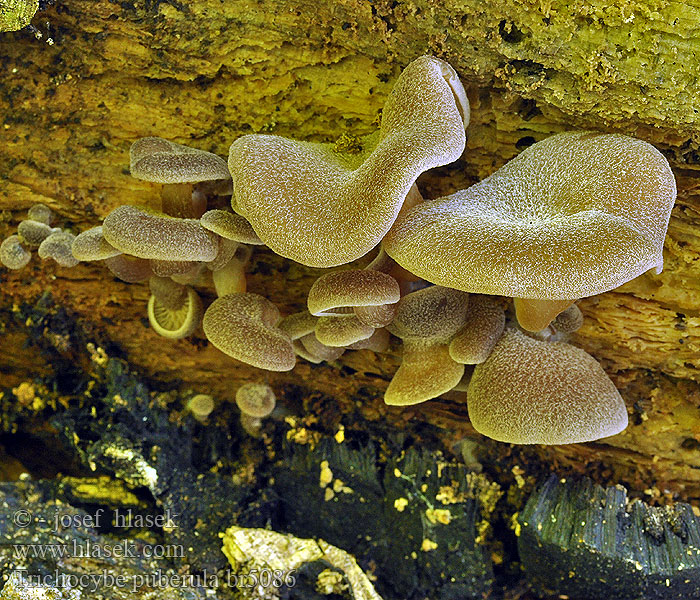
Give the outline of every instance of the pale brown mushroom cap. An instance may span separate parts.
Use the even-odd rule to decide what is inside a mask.
[[[38,248],[37,252],[40,258],[44,259],[51,258],[57,262],[60,266],[67,267],[75,267],[80,262],[73,255],[71,250],[73,241],[75,240],[76,236],[67,231],[60,230],[52,234],[42,241]]]
[[[348,345],[347,348],[353,350],[358,350],[367,349],[375,352],[382,353],[388,350],[390,343],[390,333],[384,328],[379,328],[374,331],[370,337],[353,343]]]
[[[587,297],[616,287],[652,268],[661,269],[663,243],[676,193],[675,179],[666,159],[648,143],[618,134],[607,135],[588,132],[572,132],[556,135],[536,143],[480,183],[445,198],[423,202],[398,219],[382,243],[388,254],[404,267],[428,281],[466,291],[523,298],[564,299]]]
[[[243,414],[256,418],[264,418],[270,415],[274,409],[276,404],[276,397],[272,389],[268,384],[262,383],[246,383],[237,390],[236,397],[236,403]]]
[[[149,260],[130,256],[123,254],[118,255],[104,259],[104,263],[111,273],[123,281],[130,283],[134,283],[144,281],[150,278],[153,274]]]
[[[262,245],[263,243],[257,235],[250,224],[245,218],[238,214],[218,209],[213,209],[204,213],[200,218],[200,222],[203,227],[215,233],[223,238],[241,243],[253,245]]]
[[[354,313],[361,322],[375,328],[381,328],[386,326],[392,322],[396,315],[397,307],[397,303],[393,304],[386,304],[374,306],[357,306],[352,309]]]
[[[400,298],[400,291],[398,282],[389,275],[378,271],[353,269],[328,273],[318,278],[312,286],[308,294],[307,303],[309,311],[314,316],[347,314],[347,310],[336,310],[350,307],[383,305],[396,303]]]
[[[143,180],[166,184],[179,183],[191,183],[221,179],[228,179],[230,175],[225,161],[215,154],[179,144],[157,137],[146,137],[138,140],[132,144],[130,151],[130,170],[132,176]]]
[[[0,263],[6,267],[13,270],[19,270],[28,264],[31,259],[31,254],[22,244],[22,242],[18,235],[11,235],[0,244]]]
[[[463,364],[478,364],[484,362],[503,333],[505,325],[505,313],[500,303],[492,297],[479,295],[471,295],[469,301],[469,308],[466,322],[462,328],[451,341],[449,347],[449,353],[453,360]]]
[[[625,404],[614,385],[597,361],[583,350],[562,342],[543,342],[535,340],[514,329],[507,328],[485,363],[476,366],[468,390],[468,408],[470,420],[477,431],[498,441],[525,444],[565,444],[590,441],[617,434],[627,426],[628,420]]]
[[[53,213],[50,208],[43,204],[39,203],[32,206],[28,211],[28,219],[48,225],[49,225],[53,217]]]
[[[59,232],[60,229],[51,227],[47,224],[29,219],[20,222],[17,229],[17,233],[24,244],[31,247],[37,247],[51,234]]]
[[[299,341],[303,346],[309,355],[310,355],[315,359],[319,359],[325,361],[333,361],[338,359],[344,353],[345,349],[344,347],[338,347],[328,346],[319,341],[314,333],[311,333],[299,338]]]
[[[291,338],[276,327],[279,317],[279,312],[276,306],[264,297],[250,293],[223,296],[214,301],[206,311],[203,321],[204,332],[211,343],[224,353],[236,359],[259,368],[275,371],[287,371],[293,368],[296,360]]]
[[[209,415],[213,412],[215,405],[214,399],[211,395],[203,394],[196,394],[187,401],[186,408],[194,415],[197,420],[205,421]]]
[[[114,247],[127,254],[146,259],[182,261],[210,261],[215,259],[218,251],[218,242],[215,235],[202,227],[197,219],[181,219],[127,205],[122,205],[111,212],[105,219],[102,226],[104,238]]]
[[[314,332],[318,317],[313,316],[307,311],[303,311],[286,316],[282,319],[278,325],[279,329],[288,334],[292,340],[297,340],[304,336]]]
[[[583,324],[584,320],[583,314],[577,305],[574,304],[562,312],[555,318],[551,325],[558,331],[564,333],[572,333],[580,329]]]
[[[156,333],[169,339],[181,339],[190,335],[195,332],[202,320],[203,307],[201,300],[198,295],[193,289],[188,287],[181,303],[178,307],[174,301],[164,302],[154,295],[150,296],[147,310],[149,322]]]
[[[228,165],[233,177],[234,191],[233,208],[249,221],[262,241],[278,254],[309,266],[326,267],[344,264],[362,256],[379,243],[395,220],[403,202],[416,179],[425,170],[452,162],[462,154],[465,144],[463,113],[466,97],[453,68],[435,57],[423,56],[408,65],[397,81],[385,105],[379,134],[365,140],[363,151],[355,155],[336,153],[334,145],[301,142],[270,135],[246,135],[235,140],[230,149]]]
[[[104,238],[102,226],[97,226],[78,234],[72,244],[71,249],[73,255],[77,260],[84,261],[97,261],[106,259],[123,253],[114,247]]]
[[[454,388],[460,381],[464,373],[465,367],[451,359],[446,345],[442,344],[426,346],[405,342],[402,363],[392,379],[385,393],[384,402],[389,405],[400,406],[417,404],[434,398]]]
[[[336,316],[325,316],[319,317],[315,327],[315,336],[322,343],[328,346],[337,347],[344,347],[361,340],[369,338],[374,332],[374,328],[364,324],[352,313],[344,315]]]
[[[562,299],[558,300],[538,299],[514,298],[514,307],[517,320],[522,329],[532,332],[537,332],[546,329],[557,316],[571,306],[575,300],[571,299]]]
[[[152,270],[155,275],[162,277],[169,277],[188,274],[200,263],[196,261],[158,260],[154,259],[150,261]]]
[[[446,342],[463,326],[467,317],[469,302],[469,296],[463,292],[440,286],[431,286],[404,296],[398,304],[395,318],[387,328],[393,334],[405,340],[418,340],[437,342]]]

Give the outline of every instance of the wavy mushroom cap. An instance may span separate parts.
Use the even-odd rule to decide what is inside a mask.
[[[130,170],[133,177],[148,181],[167,184],[182,183],[191,183],[230,178],[225,160],[215,154],[172,142],[158,137],[146,137],[138,140],[132,144],[130,151]]]
[[[676,193],[675,179],[667,161],[651,144],[630,137],[589,132],[573,132],[556,135],[536,143],[480,183],[452,195],[418,205],[399,218],[384,240],[384,250],[405,268],[431,282],[471,292],[525,298],[552,299],[582,298],[613,289],[652,268],[661,269],[663,243]]]
[[[318,317],[313,316],[307,311],[301,311],[284,317],[279,323],[279,329],[288,334],[292,340],[296,340],[314,332]]]
[[[278,254],[309,266],[328,267],[344,264],[362,256],[378,244],[391,226],[416,178],[427,169],[453,162],[462,154],[465,144],[465,122],[468,118],[468,104],[464,90],[454,70],[446,63],[434,57],[424,55],[409,64],[398,79],[384,107],[380,132],[364,140],[362,151],[357,154],[341,153],[331,144],[306,143],[269,135],[246,135],[235,140],[230,149],[228,164],[233,177],[234,195],[231,206],[249,221],[261,240]]]
[[[72,243],[77,237],[69,232],[60,230],[52,234],[42,241],[38,248],[37,252],[40,258],[45,259],[51,258],[62,267],[75,267],[80,261],[75,258],[72,253]]]
[[[341,346],[337,347],[329,346],[320,342],[314,333],[312,333],[299,338],[299,341],[306,351],[314,359],[310,362],[323,361],[333,361],[338,359],[344,352],[345,348]],[[306,356],[301,357],[306,358]]]
[[[61,229],[51,227],[47,224],[29,219],[20,222],[17,229],[17,233],[23,242],[28,246],[33,247],[37,247],[50,235],[59,231]]]
[[[43,204],[38,203],[29,208],[27,215],[28,220],[30,220],[45,224],[49,226],[53,217],[53,213],[50,208]]]
[[[463,364],[479,364],[485,361],[503,333],[505,325],[505,311],[499,302],[492,297],[480,295],[472,295],[469,300],[469,308],[466,322],[460,331],[454,336],[449,345],[449,353],[453,360]]]
[[[213,209],[204,213],[200,219],[200,223],[204,228],[213,232],[225,239],[247,244],[256,245],[264,244],[257,235],[250,224],[245,218],[238,214],[218,209]]]
[[[204,331],[209,341],[222,352],[238,360],[256,367],[273,371],[287,371],[292,369],[296,361],[291,337],[276,327],[279,320],[279,312],[276,306],[264,297],[250,293],[240,293],[223,296],[215,300],[206,311],[203,321]]]
[[[476,366],[467,392],[469,417],[475,430],[498,441],[523,444],[565,444],[590,441],[617,434],[627,426],[628,420],[625,405],[617,389],[597,361],[583,350],[562,342],[543,342],[533,339],[514,329],[506,329],[487,360]]]
[[[22,241],[18,235],[11,235],[0,244],[0,263],[6,267],[13,270],[17,270],[21,269],[27,265],[31,259],[31,253],[22,245]]]
[[[242,413],[248,416],[256,418],[264,418],[270,415],[274,409],[276,404],[276,397],[271,387],[264,383],[246,383],[237,390],[236,397],[236,403]]]
[[[443,342],[449,340],[464,324],[468,314],[469,296],[463,292],[440,286],[431,286],[404,296],[397,305],[397,311],[393,321],[387,328],[393,334],[405,340],[421,340],[433,342]]]
[[[83,232],[78,235],[73,242],[71,248],[72,254],[77,260],[84,261],[100,261],[123,253],[114,247],[104,238],[102,226],[97,226]]]
[[[139,258],[172,261],[211,261],[215,259],[218,251],[219,244],[216,236],[201,226],[199,220],[175,218],[164,214],[145,210],[136,206],[122,205],[108,214],[103,223],[103,236],[115,248],[125,253]]]
[[[201,300],[198,295],[193,289],[188,287],[180,302],[176,302],[174,297],[165,302],[155,295],[150,296],[147,310],[149,322],[156,333],[169,339],[180,339],[191,335],[198,327],[202,319],[203,308]]]
[[[312,286],[308,294],[307,303],[310,314],[318,316],[330,316],[347,314],[347,308],[384,305],[398,302],[400,298],[400,290],[398,282],[389,275],[379,271],[354,269],[329,273],[318,278]]]
[[[328,346],[337,347],[344,347],[361,340],[369,338],[374,332],[374,328],[364,324],[352,313],[338,316],[325,316],[319,317],[315,327],[315,336],[322,343]]]

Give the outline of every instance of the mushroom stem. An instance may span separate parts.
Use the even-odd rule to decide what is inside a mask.
[[[533,332],[543,330],[563,311],[570,307],[575,301],[575,299],[554,300],[546,299],[514,298],[514,304],[517,320],[519,324],[524,330]]]
[[[161,211],[170,216],[180,218],[199,218],[204,211],[199,214],[195,214],[195,208],[193,205],[193,185],[190,183],[167,183],[163,185],[161,192]]]

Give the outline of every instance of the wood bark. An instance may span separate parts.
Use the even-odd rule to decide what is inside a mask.
[[[387,419],[398,427],[425,422],[438,426],[446,446],[465,437],[474,438],[490,460],[510,454],[513,461],[531,461],[627,483],[632,490],[654,496],[700,496],[700,200],[697,30],[700,2],[631,1],[611,6],[609,2],[436,0],[303,2],[294,0],[158,1],[60,0],[32,20],[44,37],[25,31],[0,34],[0,237],[12,234],[30,206],[41,201],[58,213],[57,224],[78,232],[98,224],[110,210],[124,203],[146,203],[159,195],[158,186],[129,177],[128,148],[138,137],[155,135],[225,155],[232,140],[245,133],[268,132],[307,140],[331,141],[343,134],[362,135],[373,131],[381,107],[401,69],[415,57],[430,52],[450,62],[462,76],[473,109],[466,152],[458,164],[426,174],[418,182],[426,198],[450,193],[486,176],[531,143],[563,130],[582,128],[635,135],[654,144],[670,159],[680,190],[665,245],[665,269],[661,275],[644,275],[617,290],[581,301],[586,323],[573,341],[599,359],[624,396],[632,419],[626,432],[597,444],[512,449],[481,438],[469,426],[464,400],[454,395],[404,410],[383,406],[382,393],[400,361],[396,353],[348,352],[334,365],[313,366],[301,360],[291,373],[265,374],[222,355],[199,335],[175,342],[158,337],[144,322],[148,287],[116,281],[100,264],[81,264],[69,270],[35,257],[23,271],[1,271],[0,307],[7,316],[17,306],[35,301],[46,291],[115,351],[149,376],[231,400],[239,383],[265,378],[274,385],[295,384],[334,397],[342,410],[357,405],[367,420]],[[267,296],[286,314],[303,308],[310,285],[322,271],[291,263],[262,248],[256,250],[249,277],[249,290]],[[25,343],[31,333],[5,320],[0,346],[0,387],[10,388],[53,371]],[[48,330],[48,340],[60,349],[61,339]]]

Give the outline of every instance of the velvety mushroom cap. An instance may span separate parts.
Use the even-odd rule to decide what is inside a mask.
[[[270,415],[274,409],[276,404],[276,397],[271,387],[264,383],[246,383],[237,390],[236,397],[236,403],[243,414],[256,418],[264,418]]]
[[[147,260],[122,254],[105,259],[104,263],[113,275],[125,282],[134,283],[144,281],[150,278],[153,274],[149,260]]]
[[[71,247],[72,253],[77,260],[84,261],[94,261],[103,260],[118,255],[122,253],[106,241],[103,235],[102,226],[98,226],[80,233],[75,239]]]
[[[250,224],[245,218],[238,214],[227,211],[217,209],[213,209],[204,213],[200,219],[201,225],[206,229],[215,233],[223,238],[241,243],[256,245],[264,244],[257,235]]]
[[[535,340],[514,329],[506,329],[487,360],[475,368],[468,390],[468,411],[472,424],[477,431],[498,441],[523,444],[565,444],[590,441],[616,434],[624,429],[628,422],[627,412],[623,401],[614,385],[597,361],[583,350],[562,342],[543,342]]]
[[[556,135],[534,144],[482,182],[447,197],[421,203],[399,218],[384,240],[384,248],[399,264],[428,281],[466,291],[523,298],[556,299],[580,298],[610,290],[652,268],[661,269],[663,243],[676,193],[675,179],[666,159],[651,144],[622,135],[575,132]]]
[[[147,309],[149,321],[155,332],[164,337],[171,339],[180,339],[191,335],[198,327],[202,318],[203,308],[201,300],[196,292],[191,288],[187,288],[187,292],[179,306],[174,302],[163,302],[154,295],[150,296]]]
[[[580,329],[583,324],[584,318],[582,313],[578,306],[574,304],[559,314],[551,325],[558,331],[564,333],[572,333]]]
[[[177,275],[183,275],[188,273],[199,264],[197,261],[181,261],[159,260],[150,260],[151,268],[154,274],[161,277],[171,277]]]
[[[390,334],[385,328],[380,328],[375,330],[370,337],[353,343],[347,346],[348,349],[357,350],[366,349],[381,353],[385,352],[388,350],[390,342]]]
[[[189,399],[187,402],[187,409],[199,420],[205,420],[213,411],[215,407],[215,403],[213,398],[211,395],[203,394],[197,394]]]
[[[287,371],[293,369],[295,362],[295,356],[291,338],[276,327],[279,317],[279,312],[275,305],[265,298],[256,294],[247,293],[222,296],[213,302],[204,315],[203,325],[206,336],[214,346],[229,356],[256,367],[273,371]]]
[[[112,246],[127,254],[146,259],[188,261],[210,261],[215,259],[218,251],[218,242],[215,235],[202,227],[198,220],[174,218],[166,215],[145,210],[134,206],[122,205],[111,212],[103,221],[103,235]]]
[[[53,216],[51,209],[43,204],[39,203],[32,206],[28,211],[28,219],[31,220],[48,225],[50,225],[51,220]]]
[[[53,258],[60,266],[67,267],[71,267],[75,266],[80,262],[73,255],[71,250],[73,241],[75,240],[76,236],[66,231],[59,231],[51,234],[40,244],[37,253],[41,259]]]
[[[307,311],[295,313],[283,318],[278,325],[279,329],[288,334],[293,341],[314,332],[318,318],[312,315]]]
[[[319,318],[316,324],[315,331],[316,338],[322,343],[328,346],[337,347],[343,347],[353,343],[370,337],[374,332],[374,328],[363,324],[352,312],[351,314],[336,316],[323,316]]]
[[[51,228],[50,225],[29,219],[20,222],[17,229],[17,233],[23,242],[28,246],[33,247],[37,247],[50,235],[61,230],[59,229]]]
[[[165,184],[182,183],[192,183],[220,179],[228,179],[230,175],[225,161],[215,154],[175,143],[158,137],[147,137],[137,140],[130,148],[130,167],[131,175],[139,179]]]
[[[18,235],[11,235],[0,244],[0,263],[9,269],[18,270],[27,265],[31,259],[31,253],[25,249]]]
[[[380,133],[364,140],[362,151],[357,154],[342,153],[332,144],[306,143],[268,135],[246,135],[235,140],[230,149],[228,165],[233,178],[234,192],[232,207],[249,221],[261,240],[278,254],[309,266],[326,267],[345,264],[365,254],[379,243],[395,220],[403,202],[416,179],[425,170],[452,162],[462,154],[465,144],[464,118],[468,119],[468,106],[462,85],[453,69],[446,63],[434,57],[424,55],[409,64],[398,79],[384,107]]]
[[[400,289],[397,281],[389,275],[378,271],[355,269],[328,273],[316,279],[309,292],[307,302],[309,312],[315,316],[345,314],[346,311],[335,309],[362,306],[375,306],[396,303],[400,298]]]
[[[478,364],[484,362],[503,333],[505,325],[505,312],[499,302],[492,297],[479,295],[471,295],[469,301],[469,310],[465,324],[450,342],[449,353],[453,360],[463,364]]]
[[[402,363],[392,379],[385,393],[385,404],[399,406],[417,404],[434,398],[454,388],[460,381],[464,373],[465,367],[450,358],[447,345],[435,345],[429,346],[415,345],[410,342],[405,342]]]
[[[551,322],[563,311],[573,304],[574,300],[568,299],[555,300],[514,298],[514,306],[517,320],[519,324],[524,330],[534,332],[541,331],[548,327]]]
[[[300,338],[299,340],[305,349],[312,357],[326,361],[332,361],[336,360],[344,353],[345,349],[344,347],[338,347],[328,346],[319,341],[315,334],[311,333]]]

